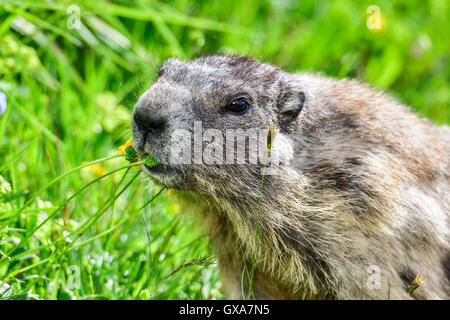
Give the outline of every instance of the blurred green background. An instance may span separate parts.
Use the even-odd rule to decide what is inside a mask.
[[[207,239],[190,219],[179,220],[191,209],[180,207],[166,190],[142,209],[159,190],[140,175],[133,180],[138,170],[122,170],[100,179],[78,195],[78,190],[107,173],[128,164],[121,158],[98,163],[75,172],[49,186],[48,182],[77,165],[118,153],[117,148],[131,137],[129,122],[131,111],[137,99],[154,81],[158,66],[171,55],[187,60],[204,54],[218,52],[250,55],[292,72],[303,70],[318,72],[338,78],[357,78],[385,91],[409,105],[421,115],[441,124],[450,123],[449,2],[444,0],[378,1],[256,1],[138,1],[0,1],[0,89],[7,97],[7,109],[0,116],[0,298],[16,299],[222,299],[214,255]],[[181,265],[186,265],[169,277],[165,278]]]

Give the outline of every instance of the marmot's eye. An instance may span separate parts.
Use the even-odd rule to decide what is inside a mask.
[[[249,106],[248,102],[243,99],[236,99],[230,104],[226,106],[226,110],[232,113],[238,114],[242,114],[246,112],[249,108]]]

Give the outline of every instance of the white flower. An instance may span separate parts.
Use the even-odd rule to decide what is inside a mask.
[[[5,94],[1,91],[0,92],[0,115],[3,115],[5,113],[7,105],[7,98]]]
[[[4,195],[11,192],[11,186],[0,174],[0,195]],[[1,101],[0,103],[0,108],[1,106]],[[0,93],[1,95],[1,91]]]
[[[68,236],[70,233],[69,232],[65,230],[66,231],[62,231],[64,232],[62,233],[65,238],[65,241],[69,243],[71,243],[74,241],[69,237]]]

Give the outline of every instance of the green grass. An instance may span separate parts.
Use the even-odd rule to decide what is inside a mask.
[[[155,78],[158,65],[171,55],[186,59],[213,52],[248,54],[277,65],[288,71],[309,70],[340,78],[354,77],[387,91],[422,115],[440,124],[450,123],[449,49],[446,31],[450,29],[448,2],[444,0],[422,1],[261,1],[253,0],[233,2],[172,0],[167,2],[151,1],[0,1],[0,90],[8,96],[8,107],[5,114],[0,116],[0,174],[11,186],[11,191],[0,189],[0,295],[4,298],[77,299],[222,299],[213,250],[197,226],[180,219],[190,208],[180,208],[165,189],[150,203],[150,199],[161,191],[136,170],[127,168],[128,162],[122,157],[100,162],[73,172],[51,184],[55,178],[84,163],[117,154],[117,148],[131,137],[129,122],[132,106]],[[369,30],[366,26],[368,5],[379,5],[384,24],[381,30]],[[81,8],[81,30],[69,29],[67,7],[74,4]]]

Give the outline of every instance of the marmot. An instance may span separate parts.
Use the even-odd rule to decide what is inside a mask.
[[[151,153],[161,163],[145,169],[157,183],[175,190],[187,203],[186,207],[194,207],[209,234],[219,265],[221,279],[227,299],[288,299],[448,299],[450,295],[449,212],[450,208],[449,126],[438,127],[414,114],[409,108],[369,86],[353,80],[338,80],[308,73],[290,74],[276,67],[248,57],[221,55],[217,54],[186,61],[170,58],[159,68],[157,80],[140,98],[135,107],[132,122],[134,146],[141,154]],[[225,139],[204,137],[199,149],[191,138],[199,123],[204,133],[208,128],[225,137],[227,130],[236,129],[237,136],[244,135],[251,129],[277,128],[278,132],[269,153],[278,155],[277,173],[263,175],[263,161],[248,161],[255,147],[248,137],[244,137],[246,162],[206,161],[204,145],[214,146],[214,153],[235,160],[235,143],[225,146]],[[177,130],[186,133],[189,161],[173,163],[171,155],[180,148],[172,137]],[[424,282],[412,293],[407,291],[421,276]]]

